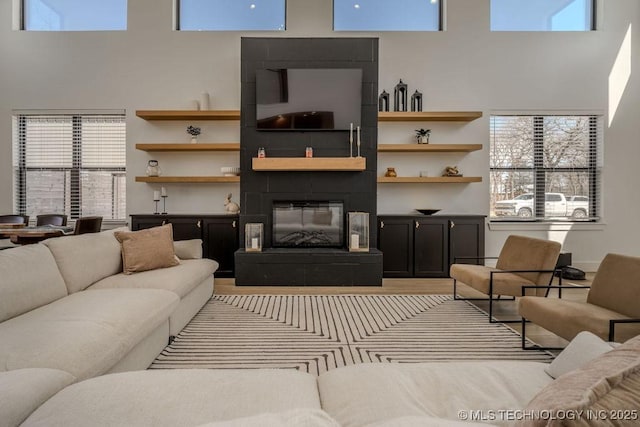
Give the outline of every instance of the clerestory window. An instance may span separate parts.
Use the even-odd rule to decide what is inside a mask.
[[[127,0],[22,0],[22,18],[21,29],[29,31],[115,31],[127,29]]]
[[[595,29],[596,0],[491,0],[490,6],[491,26],[491,31],[590,31]]]

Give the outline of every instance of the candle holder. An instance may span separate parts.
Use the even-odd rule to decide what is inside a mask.
[[[348,248],[350,252],[369,252],[369,213],[365,212],[348,212]]]
[[[159,214],[158,205],[158,203],[160,199],[160,191],[155,190],[153,193],[154,209],[154,213],[155,215]]]
[[[357,128],[357,156],[358,158],[361,157],[361,150],[360,152],[361,144],[361,129],[359,125]]]
[[[167,214],[166,207],[166,200],[168,196],[166,194],[161,196],[163,200],[163,210],[162,214],[165,215]]]
[[[350,153],[349,157],[352,158],[353,156],[353,123],[350,123],[349,141]]]
[[[245,226],[245,252],[261,252],[263,245],[263,223],[247,223]]]

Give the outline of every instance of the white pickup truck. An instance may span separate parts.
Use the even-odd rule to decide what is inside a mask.
[[[588,196],[571,196],[567,198],[561,193],[545,193],[545,217],[571,217],[575,219],[588,218],[589,206]],[[496,216],[516,216],[525,218],[533,216],[534,208],[534,193],[526,193],[509,200],[496,201],[494,210]]]

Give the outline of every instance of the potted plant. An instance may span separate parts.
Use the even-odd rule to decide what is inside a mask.
[[[201,128],[192,126],[188,126],[187,130],[185,131],[191,135],[191,143],[197,143],[197,137],[201,132]]]
[[[423,128],[415,130],[417,142],[420,144],[428,144],[429,142],[429,138],[431,131],[430,129],[421,129]]]

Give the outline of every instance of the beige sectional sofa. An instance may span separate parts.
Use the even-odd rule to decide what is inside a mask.
[[[593,425],[595,417],[618,416],[618,425],[639,425],[640,415],[640,335],[615,348],[594,335],[579,334],[552,364],[502,361],[399,364],[363,364],[332,370],[317,377],[293,370],[250,369],[246,370],[208,370],[204,369],[144,370],[164,347],[171,333],[180,329],[211,295],[216,262],[200,259],[192,252],[198,241],[175,245],[181,265],[123,276],[112,231],[98,234],[65,238],[0,252],[0,427],[149,426],[201,426],[216,427],[287,426],[369,426],[386,427],[504,425],[543,426],[550,425]],[[573,423],[561,424],[562,416],[582,416]]]
[[[114,236],[114,230],[99,233],[64,237],[0,252],[0,384],[13,391],[20,383],[33,384],[34,402],[18,399],[27,409],[71,383],[109,373],[143,369],[147,368],[167,344],[171,336],[177,334],[210,298],[213,292],[213,275],[219,264],[209,259],[183,259],[178,266],[127,275],[123,275],[120,244]],[[198,255],[199,241],[176,242],[176,254]],[[6,399],[5,388],[0,387],[1,398]],[[0,425],[4,425],[4,414],[0,414]],[[20,412],[15,404],[10,410]]]

